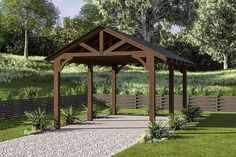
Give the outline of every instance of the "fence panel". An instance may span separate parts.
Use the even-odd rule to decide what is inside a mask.
[[[0,101],[0,119],[5,119],[22,117],[25,111],[33,111],[39,107],[45,108],[48,113],[53,112],[53,97],[47,98],[38,98],[32,99],[18,100]],[[204,111],[219,111],[232,112],[236,112],[236,96],[188,96],[188,101],[187,101],[190,106],[196,106],[200,107]],[[125,108],[136,109],[148,107],[149,101],[149,96],[145,95],[117,95],[117,108]],[[61,96],[61,107],[67,107],[72,106],[76,108],[82,108],[83,104],[87,104],[87,95],[76,95],[72,96]],[[111,94],[94,94],[94,101],[100,105],[111,104]],[[163,109],[168,109],[169,103],[169,99],[168,95],[164,95],[160,96],[156,96],[156,104]],[[182,96],[175,96],[175,109],[180,110],[182,109]]]

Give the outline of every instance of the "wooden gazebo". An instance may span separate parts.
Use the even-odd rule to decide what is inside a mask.
[[[179,69],[183,75],[183,108],[187,108],[187,67],[193,65],[193,63],[183,58],[164,49],[155,46],[149,42],[104,26],[99,26],[86,34],[46,58],[46,62],[54,61],[54,125],[58,130],[60,127],[60,72],[67,63],[73,63],[84,64],[88,66],[88,108],[87,119],[92,122],[93,118],[92,111],[93,89],[93,66],[96,65],[112,67],[112,114],[116,115],[116,75],[122,67],[128,64],[137,63],[141,63],[149,73],[149,105],[150,109],[149,116],[149,121],[155,121],[155,84],[155,71],[156,63],[161,62],[167,62],[169,66],[169,114],[174,115],[174,70]]]

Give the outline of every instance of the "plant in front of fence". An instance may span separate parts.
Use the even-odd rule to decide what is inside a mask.
[[[158,105],[156,105],[155,110],[155,114],[158,115],[158,112],[163,110],[163,108],[162,108]],[[148,104],[146,105],[145,106],[147,114],[149,114],[149,109],[150,111],[149,104]]]
[[[184,129],[186,126],[187,122],[186,118],[182,115],[176,115],[172,117],[171,117],[169,121],[169,125],[170,129],[179,130]]]
[[[93,118],[96,118],[98,116],[98,112],[99,113],[101,108],[95,103],[94,102],[92,111],[93,113]],[[83,105],[85,111],[88,112],[88,110],[87,105]]]
[[[67,124],[72,124],[77,120],[79,120],[79,116],[80,112],[76,109],[71,106],[68,108],[62,108],[61,110],[62,120],[64,124],[69,125]]]
[[[150,122],[148,125],[147,131],[145,135],[139,140],[142,143],[151,142],[153,143],[158,142],[160,141],[169,139],[175,132],[175,131],[171,129],[167,126],[169,124],[167,123],[163,123],[161,120],[160,122],[156,123],[158,122]]]
[[[183,114],[188,122],[192,122],[201,117],[201,114],[202,112],[200,107],[192,106],[189,107],[181,112],[183,113]]]
[[[46,113],[45,109],[38,108],[38,109],[32,112],[33,111],[28,111],[24,112],[27,119],[27,120],[23,122],[27,125],[29,125],[29,128],[23,133],[27,134],[30,134],[38,132],[41,132],[49,128],[50,121],[48,119],[48,115]]]

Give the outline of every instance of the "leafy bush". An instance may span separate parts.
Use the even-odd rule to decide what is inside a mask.
[[[186,118],[180,115],[175,115],[175,116],[170,118],[169,125],[170,128],[176,130],[184,129],[186,126],[186,122],[187,124]]]
[[[148,132],[151,138],[154,139],[154,138],[157,139],[168,138],[172,135],[172,131],[169,131],[167,125],[169,123],[164,124],[161,122],[150,122],[148,126]]]
[[[99,113],[101,108],[96,104],[93,104],[93,109],[92,110],[93,114],[93,118],[96,118],[98,114]],[[84,108],[87,113],[88,111],[87,105],[83,105]]]
[[[79,120],[79,111],[74,108],[71,106],[68,108],[61,109],[62,118],[63,122],[67,125],[68,124],[73,124],[75,120]]]
[[[39,108],[33,112],[29,111],[26,111],[25,113],[25,117],[26,115],[27,119],[24,123],[31,126],[37,130],[42,130],[42,131],[48,127],[49,123],[48,117],[45,111],[45,109],[41,110],[41,108]]]
[[[182,111],[183,115],[186,117],[187,121],[191,122],[197,120],[195,119],[200,118],[202,112],[200,108],[201,107],[190,106],[192,107],[189,107],[185,110]]]

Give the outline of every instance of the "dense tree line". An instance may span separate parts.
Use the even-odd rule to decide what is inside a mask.
[[[0,0],[0,52],[8,53],[21,54],[27,58],[30,55],[47,55],[51,53],[89,31],[97,25],[102,24],[114,27],[120,30],[144,39],[172,51],[197,63],[197,70],[208,70],[219,69],[222,63],[225,70],[232,65],[235,58],[236,18],[236,3],[232,0],[221,0],[217,1],[213,0],[111,0],[86,0],[78,15],[74,17],[65,17],[61,22],[59,17],[60,12],[50,0]],[[176,26],[180,28],[179,32],[173,33],[172,26]]]

